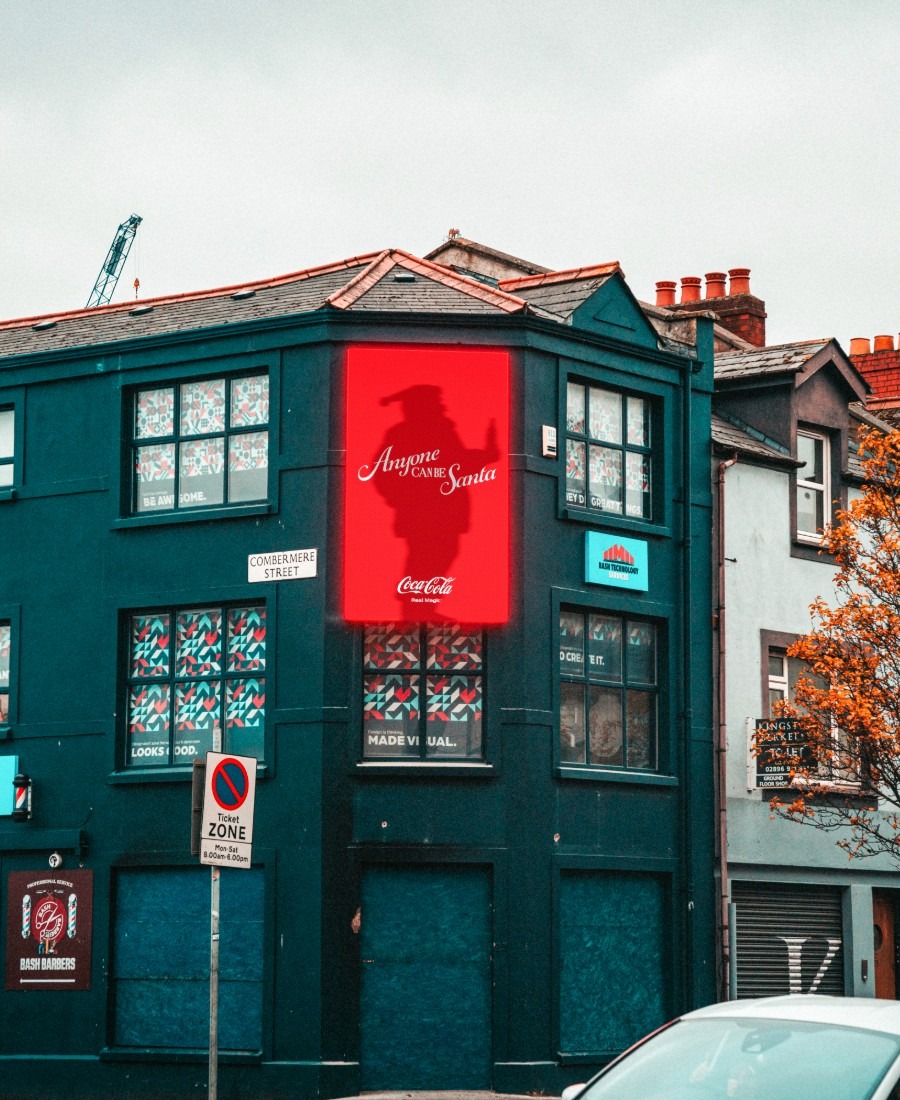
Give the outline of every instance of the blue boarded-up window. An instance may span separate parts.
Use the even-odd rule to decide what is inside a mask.
[[[210,875],[205,868],[119,870],[117,877],[113,971],[114,1011],[114,1042],[117,1046],[204,1049],[209,1043]],[[260,1050],[262,1045],[264,883],[261,870],[223,870],[221,880],[219,1001],[219,1045],[224,1050]]]
[[[572,872],[562,875],[560,894],[560,1044],[562,1052],[604,1054],[623,1050],[669,1017],[668,955],[666,948],[665,888],[661,877],[647,874],[611,872]]]

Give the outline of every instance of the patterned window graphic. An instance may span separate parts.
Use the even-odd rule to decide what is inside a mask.
[[[392,623],[372,625],[365,629],[363,667],[364,757],[368,759],[481,759],[483,755],[483,641],[481,632],[446,623],[421,625]]]
[[[11,624],[7,621],[0,620],[0,724],[7,724],[9,719],[9,704],[11,649]]]
[[[566,500],[568,504],[601,512],[646,519],[651,518],[651,458],[650,407],[644,399],[574,382],[568,382],[566,398]]]
[[[213,728],[218,725],[223,731],[223,751],[259,758],[263,757],[265,712],[266,610],[264,606],[233,606],[147,612],[133,615],[129,621],[129,653],[127,699],[128,727],[127,764],[133,767],[187,763],[211,749]]]
[[[654,770],[658,767],[657,728],[657,628],[653,624],[606,614],[562,609],[559,620],[560,730],[560,758],[562,763],[607,767]]]
[[[12,407],[0,407],[0,489],[12,487],[15,477],[14,469],[15,447],[15,411]]]
[[[267,499],[268,463],[269,380],[265,373],[227,379],[220,378],[141,390],[135,394],[133,431],[134,511],[138,513],[179,510],[263,500]]]

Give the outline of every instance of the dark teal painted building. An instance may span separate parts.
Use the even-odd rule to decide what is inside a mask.
[[[258,758],[253,869],[222,872],[220,1096],[332,1097],[379,1089],[481,1088],[557,1093],[670,1016],[716,997],[711,659],[709,446],[713,332],[705,317],[650,322],[615,264],[552,274],[457,240],[422,261],[400,251],[364,256],[268,282],[0,324],[0,754],[7,794],[0,799],[0,861],[5,961],[0,1062],[4,1093],[20,1096],[192,1096],[206,1086],[210,872],[190,854],[191,765],[221,728],[225,752]],[[499,349],[509,353],[509,619],[504,623],[348,623],[343,616],[345,358],[353,347]],[[13,775],[31,777],[31,819],[12,819]]]

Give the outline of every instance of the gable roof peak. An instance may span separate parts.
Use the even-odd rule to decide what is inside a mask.
[[[357,274],[344,286],[328,297],[327,304],[337,309],[349,309],[365,294],[398,267],[436,282],[491,305],[507,313],[524,312],[529,308],[523,299],[463,275],[445,266],[416,256],[402,249],[387,249],[375,256],[369,265]]]

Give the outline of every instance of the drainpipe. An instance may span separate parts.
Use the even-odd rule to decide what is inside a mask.
[[[683,443],[682,487],[682,674],[683,695],[681,773],[683,797],[682,816],[684,887],[687,910],[685,915],[684,988],[691,1006],[696,1008],[694,992],[694,910],[693,803],[691,754],[693,719],[693,705],[692,572],[693,568],[692,545],[692,436],[693,374],[702,370],[702,361],[696,360],[685,364],[682,395]]]
[[[718,636],[717,673],[718,721],[716,744],[717,837],[719,849],[720,897],[720,917],[719,921],[722,969],[719,990],[730,1000],[731,944],[729,910],[727,828],[726,698],[725,585],[725,471],[739,460],[736,452],[730,459],[720,462],[718,466],[717,485],[717,591],[716,624]]]

